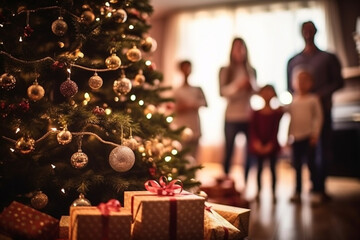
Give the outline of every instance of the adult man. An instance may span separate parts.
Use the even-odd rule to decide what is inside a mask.
[[[331,139],[332,125],[331,113],[332,103],[332,94],[338,89],[342,87],[344,83],[341,74],[341,65],[336,55],[335,54],[320,50],[315,44],[314,40],[317,29],[312,21],[307,21],[302,24],[302,34],[305,44],[303,51],[297,54],[288,61],[287,71],[288,83],[288,89],[292,92],[292,83],[291,83],[294,72],[298,69],[304,68],[308,71],[310,71],[314,79],[313,91],[320,99],[324,117],[324,122],[317,149],[317,155],[318,173],[316,179],[319,185],[322,198],[321,200],[327,200],[330,198],[326,193],[325,184],[327,163],[332,156],[332,143]]]

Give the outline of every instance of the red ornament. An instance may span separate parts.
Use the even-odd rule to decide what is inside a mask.
[[[59,61],[55,61],[52,65],[53,70],[60,69],[61,69],[66,65],[64,63]]]
[[[26,37],[30,37],[31,35],[34,31],[30,26],[31,25],[27,25],[24,29],[24,36]]]
[[[148,169],[150,170],[149,171],[150,175],[154,177],[156,174],[156,168],[152,167]]]
[[[69,78],[67,80],[63,82],[60,86],[60,90],[61,94],[65,97],[73,97],[78,91],[78,87],[76,83]]]
[[[105,114],[105,110],[104,109],[99,107],[100,106],[96,106],[93,110],[93,112],[92,110],[93,114],[98,115],[104,115]]]
[[[30,107],[30,105],[28,101],[24,100],[18,104],[18,107],[24,112],[28,111]]]

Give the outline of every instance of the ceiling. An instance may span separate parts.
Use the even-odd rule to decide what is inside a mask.
[[[173,11],[189,8],[196,7],[207,6],[223,4],[228,3],[233,3],[241,1],[245,1],[243,0],[150,0],[150,4],[154,7],[154,12],[152,16],[153,18],[157,18],[165,15]]]

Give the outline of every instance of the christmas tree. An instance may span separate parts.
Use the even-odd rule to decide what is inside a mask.
[[[181,143],[187,136],[183,126],[176,129],[169,127],[173,117],[170,108],[173,99],[163,97],[163,92],[170,88],[162,85],[162,76],[150,60],[151,54],[156,48],[156,42],[148,33],[151,26],[149,22],[153,9],[148,0],[118,0],[100,1],[48,0],[26,1],[3,0],[0,4],[0,144],[1,163],[0,182],[1,208],[15,200],[24,203],[56,217],[68,214],[70,205],[87,204],[88,199],[93,206],[113,198],[123,201],[123,192],[127,190],[144,190],[144,181],[165,176],[167,180],[180,179],[186,189],[199,185],[195,178],[195,173],[199,166],[190,166],[186,160],[186,152]]]

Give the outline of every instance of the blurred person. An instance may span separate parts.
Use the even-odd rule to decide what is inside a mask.
[[[250,98],[253,94],[256,78],[256,72],[249,60],[247,47],[245,41],[241,38],[234,38],[232,44],[230,55],[230,61],[228,66],[221,67],[219,74],[219,81],[220,95],[226,99],[227,103],[225,114],[225,124],[224,128],[225,138],[225,150],[223,162],[223,168],[227,179],[228,178],[231,162],[234,150],[234,146],[236,135],[242,132],[245,136],[248,143],[248,138],[249,122],[251,113]],[[245,170],[245,183],[246,183],[250,165],[250,159],[246,151]]]
[[[283,111],[281,107],[275,108],[271,107],[271,100],[277,97],[276,91],[272,85],[265,85],[259,90],[258,94],[264,101],[264,107],[258,111],[253,111],[250,123],[249,138],[249,152],[257,161],[258,172],[257,175],[257,180],[258,192],[255,199],[259,201],[259,195],[261,191],[261,176],[263,168],[263,164],[265,160],[269,160],[272,179],[272,190],[273,202],[276,202],[276,196],[275,192],[276,182],[276,165],[278,153],[280,152],[280,145],[277,138],[280,121],[283,115]]]
[[[288,111],[290,115],[289,134],[289,138],[292,150],[292,162],[296,172],[296,185],[294,194],[289,200],[293,202],[301,202],[302,182],[302,166],[305,160],[310,172],[310,176],[312,184],[312,199],[317,202],[321,201],[320,197],[321,197],[322,190],[319,180],[318,182],[319,173],[319,169],[315,161],[316,153],[316,147],[318,143],[323,123],[323,114],[320,102],[318,96],[310,92],[314,81],[312,75],[307,71],[302,69],[294,72],[293,84],[292,85],[294,90],[293,101],[288,107]]]
[[[331,162],[333,145],[332,140],[332,119],[331,115],[332,101],[332,94],[337,90],[344,86],[344,82],[341,73],[341,65],[336,55],[326,51],[320,50],[316,45],[314,41],[317,30],[313,22],[311,21],[307,21],[302,24],[301,30],[305,45],[304,49],[289,60],[287,65],[288,89],[292,92],[293,90],[291,82],[291,77],[296,67],[306,67],[313,77],[314,81],[311,91],[317,95],[320,100],[324,118],[324,122],[322,127],[318,145],[316,161],[320,170],[318,178],[320,191],[321,191],[323,200],[329,200],[330,198],[326,191],[325,183],[327,175],[327,166],[328,162]]]
[[[188,60],[184,60],[180,62],[178,67],[182,74],[183,78],[183,82],[181,86],[174,90],[175,110],[175,115],[173,123],[174,124],[179,127],[184,126],[192,130],[192,132],[184,141],[185,147],[190,150],[190,155],[194,158],[193,161],[196,161],[199,143],[199,140],[201,136],[201,129],[199,111],[200,107],[207,107],[207,102],[204,94],[201,88],[196,86],[192,86],[189,82],[189,77],[191,73],[192,69],[192,63]]]

